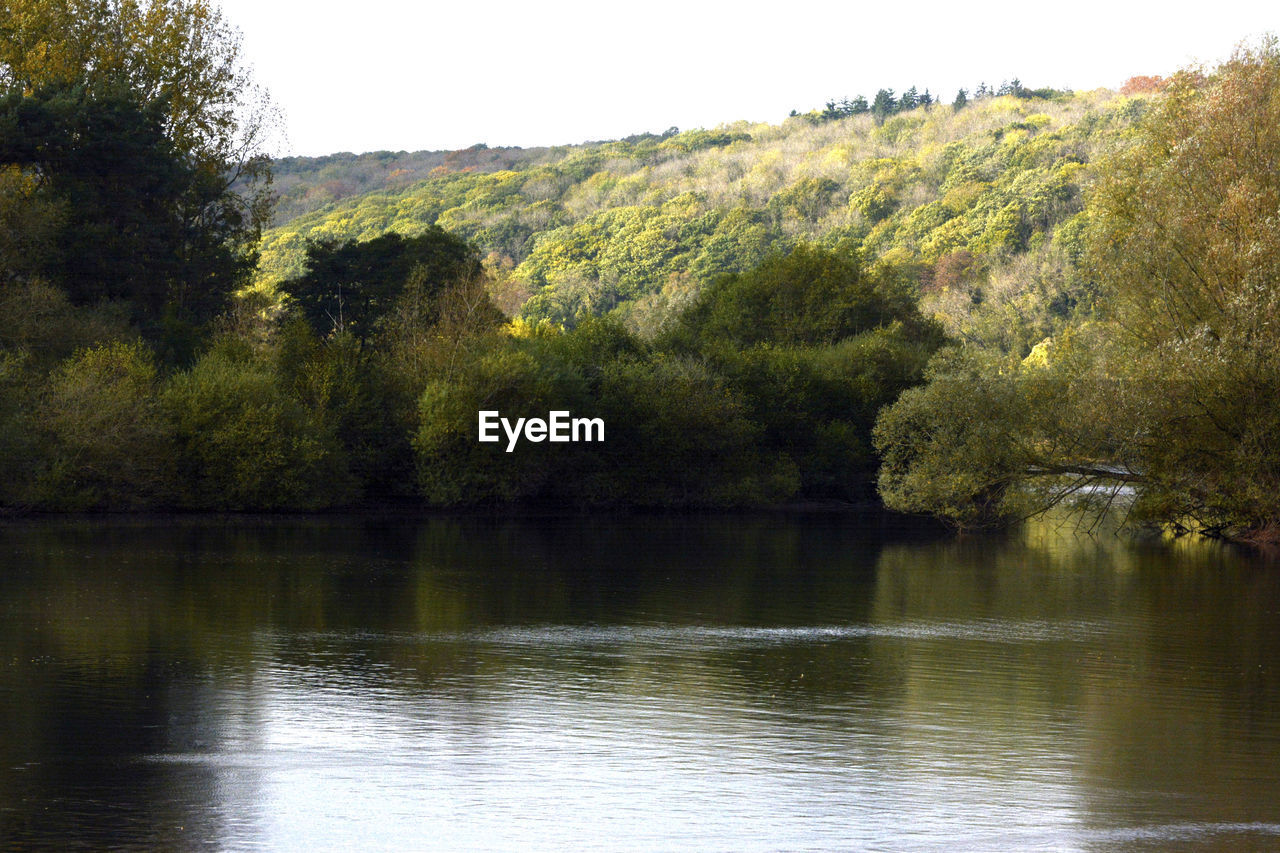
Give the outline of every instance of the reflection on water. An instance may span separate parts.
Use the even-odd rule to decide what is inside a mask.
[[[18,522],[0,528],[0,841],[16,847],[296,849],[1103,850],[1270,850],[1280,845],[1280,567],[1210,543],[1138,543],[1043,525],[1014,538],[958,540],[887,528],[871,518],[736,517],[429,521],[417,524],[341,520]]]

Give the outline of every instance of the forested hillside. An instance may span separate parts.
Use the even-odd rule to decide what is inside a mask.
[[[555,149],[352,155],[271,163],[259,152],[270,117],[240,60],[236,31],[199,0],[21,0],[11,28],[0,28],[0,440],[0,509],[308,509],[404,500],[440,506],[539,502],[556,506],[728,506],[816,500],[884,504],[973,527],[1003,525],[1062,502],[1124,505],[1132,518],[1239,538],[1280,538],[1280,336],[1274,328],[1280,297],[1280,45],[1272,38],[1216,67],[1130,80],[1120,92],[1073,93],[1007,83],[942,103],[915,88],[837,101],[777,123],[663,132]],[[560,441],[549,424],[566,411],[598,425],[597,439]],[[518,423],[505,445],[476,423],[481,412],[500,412]],[[282,195],[271,220],[268,177]]]
[[[959,331],[977,303],[996,301],[1023,329],[1005,333],[1002,318],[983,333],[1009,336],[1009,346],[1030,347],[1048,330],[1044,302],[1062,316],[1088,295],[1062,262],[1072,251],[1088,164],[1130,130],[1147,101],[1107,91],[1075,94],[1017,88],[1018,94],[996,96],[988,90],[961,105],[937,104],[885,114],[853,114],[847,102],[771,125],[733,125],[539,152],[496,171],[440,165],[424,180],[347,199],[280,224],[264,237],[261,276],[270,285],[300,273],[307,241],[363,240],[391,231],[414,236],[433,223],[478,245],[495,277],[493,291],[503,308],[526,318],[572,324],[583,317],[616,311],[635,329],[650,334],[716,274],[749,270],[770,254],[807,242],[860,253],[865,263],[885,260],[914,268],[925,294]],[[1010,264],[1034,273],[1010,286]]]
[[[564,150],[546,149],[490,148],[482,143],[460,151],[376,152],[357,154],[346,152],[317,157],[283,157],[272,161],[276,200],[273,209],[273,223],[281,224],[302,215],[351,197],[375,191],[400,189],[428,178],[456,172],[490,172],[522,168],[564,157]]]

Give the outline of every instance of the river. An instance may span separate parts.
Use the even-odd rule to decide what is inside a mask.
[[[0,844],[9,849],[321,850],[1160,850],[1280,850],[1280,564],[1206,540],[1141,540],[1045,521],[1008,537],[956,538],[864,516],[828,514],[392,520],[171,518],[33,519],[0,524]]]

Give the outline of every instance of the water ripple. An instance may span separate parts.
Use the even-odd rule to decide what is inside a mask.
[[[1083,620],[1014,620],[994,619],[959,621],[915,621],[899,623],[770,627],[684,625],[592,626],[542,625],[502,627],[461,632],[384,634],[324,632],[289,636],[304,641],[351,641],[401,643],[456,643],[512,647],[565,648],[623,646],[747,646],[768,647],[830,643],[861,639],[962,640],[1009,644],[1065,642],[1079,643],[1115,633],[1115,625],[1107,621]]]

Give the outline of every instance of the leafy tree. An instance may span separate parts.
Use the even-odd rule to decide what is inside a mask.
[[[241,204],[182,157],[163,130],[163,103],[143,103],[128,89],[45,87],[30,94],[12,93],[0,100],[0,162],[29,175],[24,207],[50,209],[52,236],[37,254],[15,259],[17,267],[59,285],[74,303],[93,305],[105,300],[128,302],[135,321],[153,335],[166,315],[172,320],[202,324],[224,308],[231,292],[245,283],[257,257],[244,239],[247,227]]]
[[[176,444],[175,464],[181,489],[178,500],[183,506],[202,509],[315,509],[348,502],[354,482],[345,466],[331,425],[290,393],[270,364],[239,341],[225,339],[206,352],[190,370],[174,376],[162,391],[161,402]]]
[[[225,305],[227,295],[245,283],[255,261],[255,247],[269,210],[269,167],[262,150],[274,116],[240,62],[238,34],[224,23],[215,8],[203,0],[7,0],[0,11],[0,90],[3,94],[0,164],[20,176],[15,203],[33,213],[32,223],[54,223],[57,239],[37,244],[42,252],[28,263],[16,255],[18,273],[37,274],[66,289],[74,302],[126,299],[146,336],[161,339],[170,357],[189,358],[198,328]]]
[[[446,505],[527,499],[540,495],[554,476],[558,445],[523,442],[518,452],[507,453],[505,441],[483,445],[476,440],[478,410],[498,410],[508,417],[543,417],[552,409],[574,410],[583,393],[582,379],[569,371],[558,371],[554,362],[538,360],[523,346],[508,344],[478,355],[452,377],[429,381],[419,400],[419,425],[413,436],[421,494],[429,503]]]
[[[880,417],[876,443],[885,460],[879,485],[886,502],[899,509],[933,512],[967,524],[995,522],[1042,509],[1070,495],[1112,494],[1124,484],[1137,488],[1134,516],[1234,536],[1272,536],[1280,526],[1280,411],[1268,403],[1280,388],[1280,337],[1272,321],[1280,308],[1280,226],[1274,214],[1280,201],[1280,53],[1274,40],[1243,50],[1213,73],[1183,72],[1175,76],[1129,147],[1102,163],[1090,204],[1084,263],[1098,280],[1109,323],[1086,325],[1041,342],[1021,364],[971,354],[941,356],[926,387],[909,391]]]
[[[55,371],[39,412],[39,422],[48,433],[51,445],[43,454],[49,463],[36,490],[36,502],[59,508],[93,508],[120,509],[152,506],[173,499],[172,442],[159,406],[157,373],[151,354],[139,343],[114,343],[82,351]]]
[[[671,341],[700,348],[729,346],[743,348],[766,342],[788,345],[829,344],[900,320],[930,337],[940,337],[940,331],[918,314],[912,282],[899,276],[894,268],[885,265],[866,272],[855,261],[824,249],[802,245],[786,255],[773,255],[751,272],[725,275],[707,287],[671,333]]]
[[[1134,446],[1123,443],[1118,432],[1136,416],[1114,383],[1096,381],[1112,362],[1094,330],[1050,344],[1022,362],[972,348],[942,350],[929,366],[926,385],[909,389],[880,414],[872,436],[883,461],[879,476],[879,491],[887,505],[900,511],[934,514],[961,527],[995,527],[1040,512],[1069,498],[1096,498],[1105,502],[1115,497],[1117,488],[1139,480]]]
[[[1280,223],[1276,216],[1280,199],[1280,46],[1271,38],[1254,49],[1242,49],[1209,76],[1197,70],[1178,73],[1142,124],[1139,141],[1105,165],[1091,205],[1090,263],[1104,285],[1122,341],[1135,352],[1136,394],[1146,394],[1153,414],[1140,425],[1146,437],[1149,503],[1166,517],[1183,514],[1210,528],[1255,529],[1280,523],[1280,453],[1275,446],[1278,409],[1258,402],[1273,399],[1280,386],[1280,333],[1272,322],[1280,308]]]
[[[263,94],[255,85],[241,57],[239,34],[224,21],[217,6],[201,0],[3,0],[0,11],[0,87],[29,92],[46,87],[130,90],[141,103],[160,105],[165,135],[188,163],[222,182],[224,191],[236,180],[256,182],[268,174],[261,149],[274,126],[275,116]],[[256,226],[267,214],[265,186],[250,196]]]
[[[869,437],[877,412],[906,388],[919,382],[929,357],[943,341],[940,329],[917,312],[912,275],[888,264],[864,271],[856,261],[827,250],[802,245],[787,255],[775,255],[750,272],[722,277],[707,287],[674,327],[658,340],[659,347],[706,357],[747,402],[750,419],[764,427],[759,442],[768,459],[783,460],[796,467],[799,488],[806,496],[851,499],[869,498],[876,464]]]
[[[393,232],[364,242],[319,241],[307,247],[305,273],[300,277],[284,283],[281,288],[290,295],[316,333],[347,332],[362,340],[382,327],[383,322],[406,293],[421,307],[423,324],[433,321],[433,298],[455,282],[478,278],[483,274],[478,252],[469,244],[434,225],[416,237],[406,238]]]

